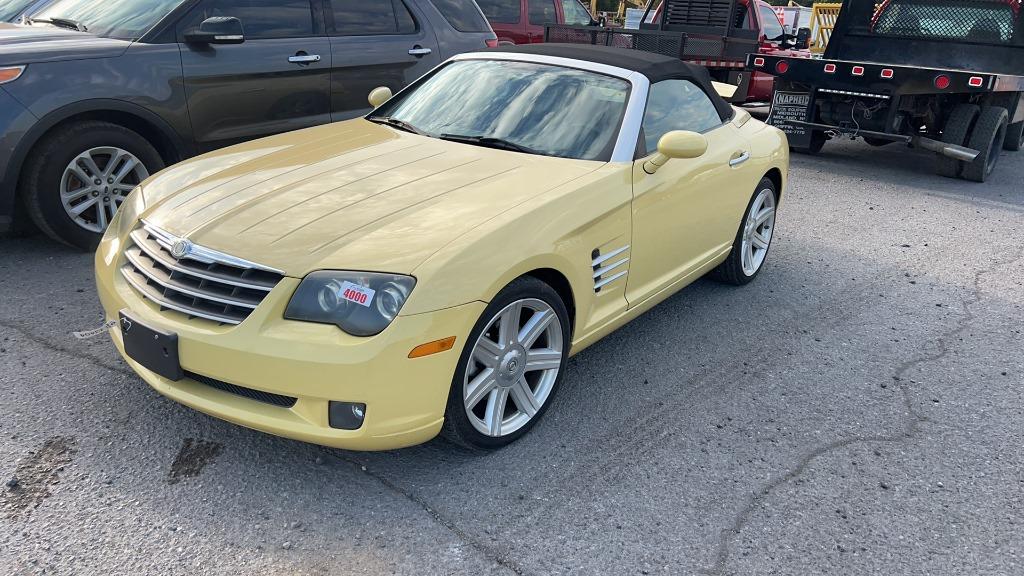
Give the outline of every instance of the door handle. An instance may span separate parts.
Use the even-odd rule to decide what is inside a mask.
[[[429,48],[424,48],[418,45],[411,48],[413,49],[408,50],[408,54],[420,57],[431,53],[433,51]]]
[[[729,161],[729,166],[733,167],[737,166],[749,160],[750,156],[749,151],[742,151],[739,155],[734,157]]]
[[[303,54],[297,54],[288,58],[288,61],[292,63],[298,63],[303,64],[315,62],[319,62],[321,59],[320,55],[312,55],[301,53]]]

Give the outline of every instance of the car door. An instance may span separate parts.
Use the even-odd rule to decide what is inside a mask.
[[[544,42],[545,29],[545,24],[559,24],[560,20],[557,5],[558,0],[527,0],[527,23],[526,27],[527,41],[531,43],[540,43]]]
[[[523,12],[524,0],[478,0],[478,4],[490,24],[498,39],[499,45],[516,44],[526,43],[525,23],[522,17]]]
[[[177,31],[187,103],[196,142],[201,151],[249,139],[330,122],[330,44],[323,32],[322,13],[316,0],[316,11],[309,0],[202,0],[178,22]],[[198,27],[204,19],[216,16],[228,16],[240,19],[244,32],[244,41],[239,44],[193,44],[184,42],[184,32]]]
[[[641,131],[640,158],[634,162],[633,175],[634,181],[632,255],[626,295],[631,306],[695,273],[729,247],[738,229],[742,208],[736,208],[741,198],[748,198],[752,191],[747,185],[737,186],[738,181],[745,180],[745,160],[749,158],[749,144],[732,123],[722,118],[707,94],[689,80],[669,79],[651,85]],[[653,174],[646,173],[642,165],[656,150],[658,139],[670,130],[689,130],[703,134],[708,144],[706,152],[696,159],[671,159]]]
[[[349,119],[363,114],[371,110],[366,98],[373,87],[386,86],[396,92],[440,63],[437,39],[426,15],[420,12],[418,4],[401,0],[381,0],[370,2],[363,0],[327,0],[327,19],[334,68],[331,73],[331,113],[334,120]]]

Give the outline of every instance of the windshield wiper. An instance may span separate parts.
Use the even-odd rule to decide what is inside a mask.
[[[405,131],[426,136],[427,134],[413,125],[405,121],[389,116],[371,116],[367,118],[370,121],[387,125]]]
[[[533,154],[541,154],[540,152],[525,146],[500,138],[485,136],[481,136],[449,134],[446,133],[439,136],[440,139],[493,148]]]
[[[50,17],[52,18],[42,18],[38,19],[34,18],[25,18],[26,22],[31,25],[37,23],[51,24],[63,28],[75,30],[81,32],[87,32],[88,30],[84,23],[71,19]]]

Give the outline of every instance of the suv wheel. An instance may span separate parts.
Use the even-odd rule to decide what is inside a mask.
[[[85,121],[64,127],[47,136],[34,148],[25,164],[20,194],[34,223],[51,238],[84,250],[94,249],[120,204],[137,185],[164,166],[163,160],[154,147],[137,133],[120,125],[98,121]]]

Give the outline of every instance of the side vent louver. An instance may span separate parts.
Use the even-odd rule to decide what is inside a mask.
[[[627,245],[601,254],[600,249],[594,249],[592,253],[592,263],[594,286],[595,293],[599,293],[603,287],[626,276],[629,268],[623,266],[629,261],[628,252],[631,246]]]

